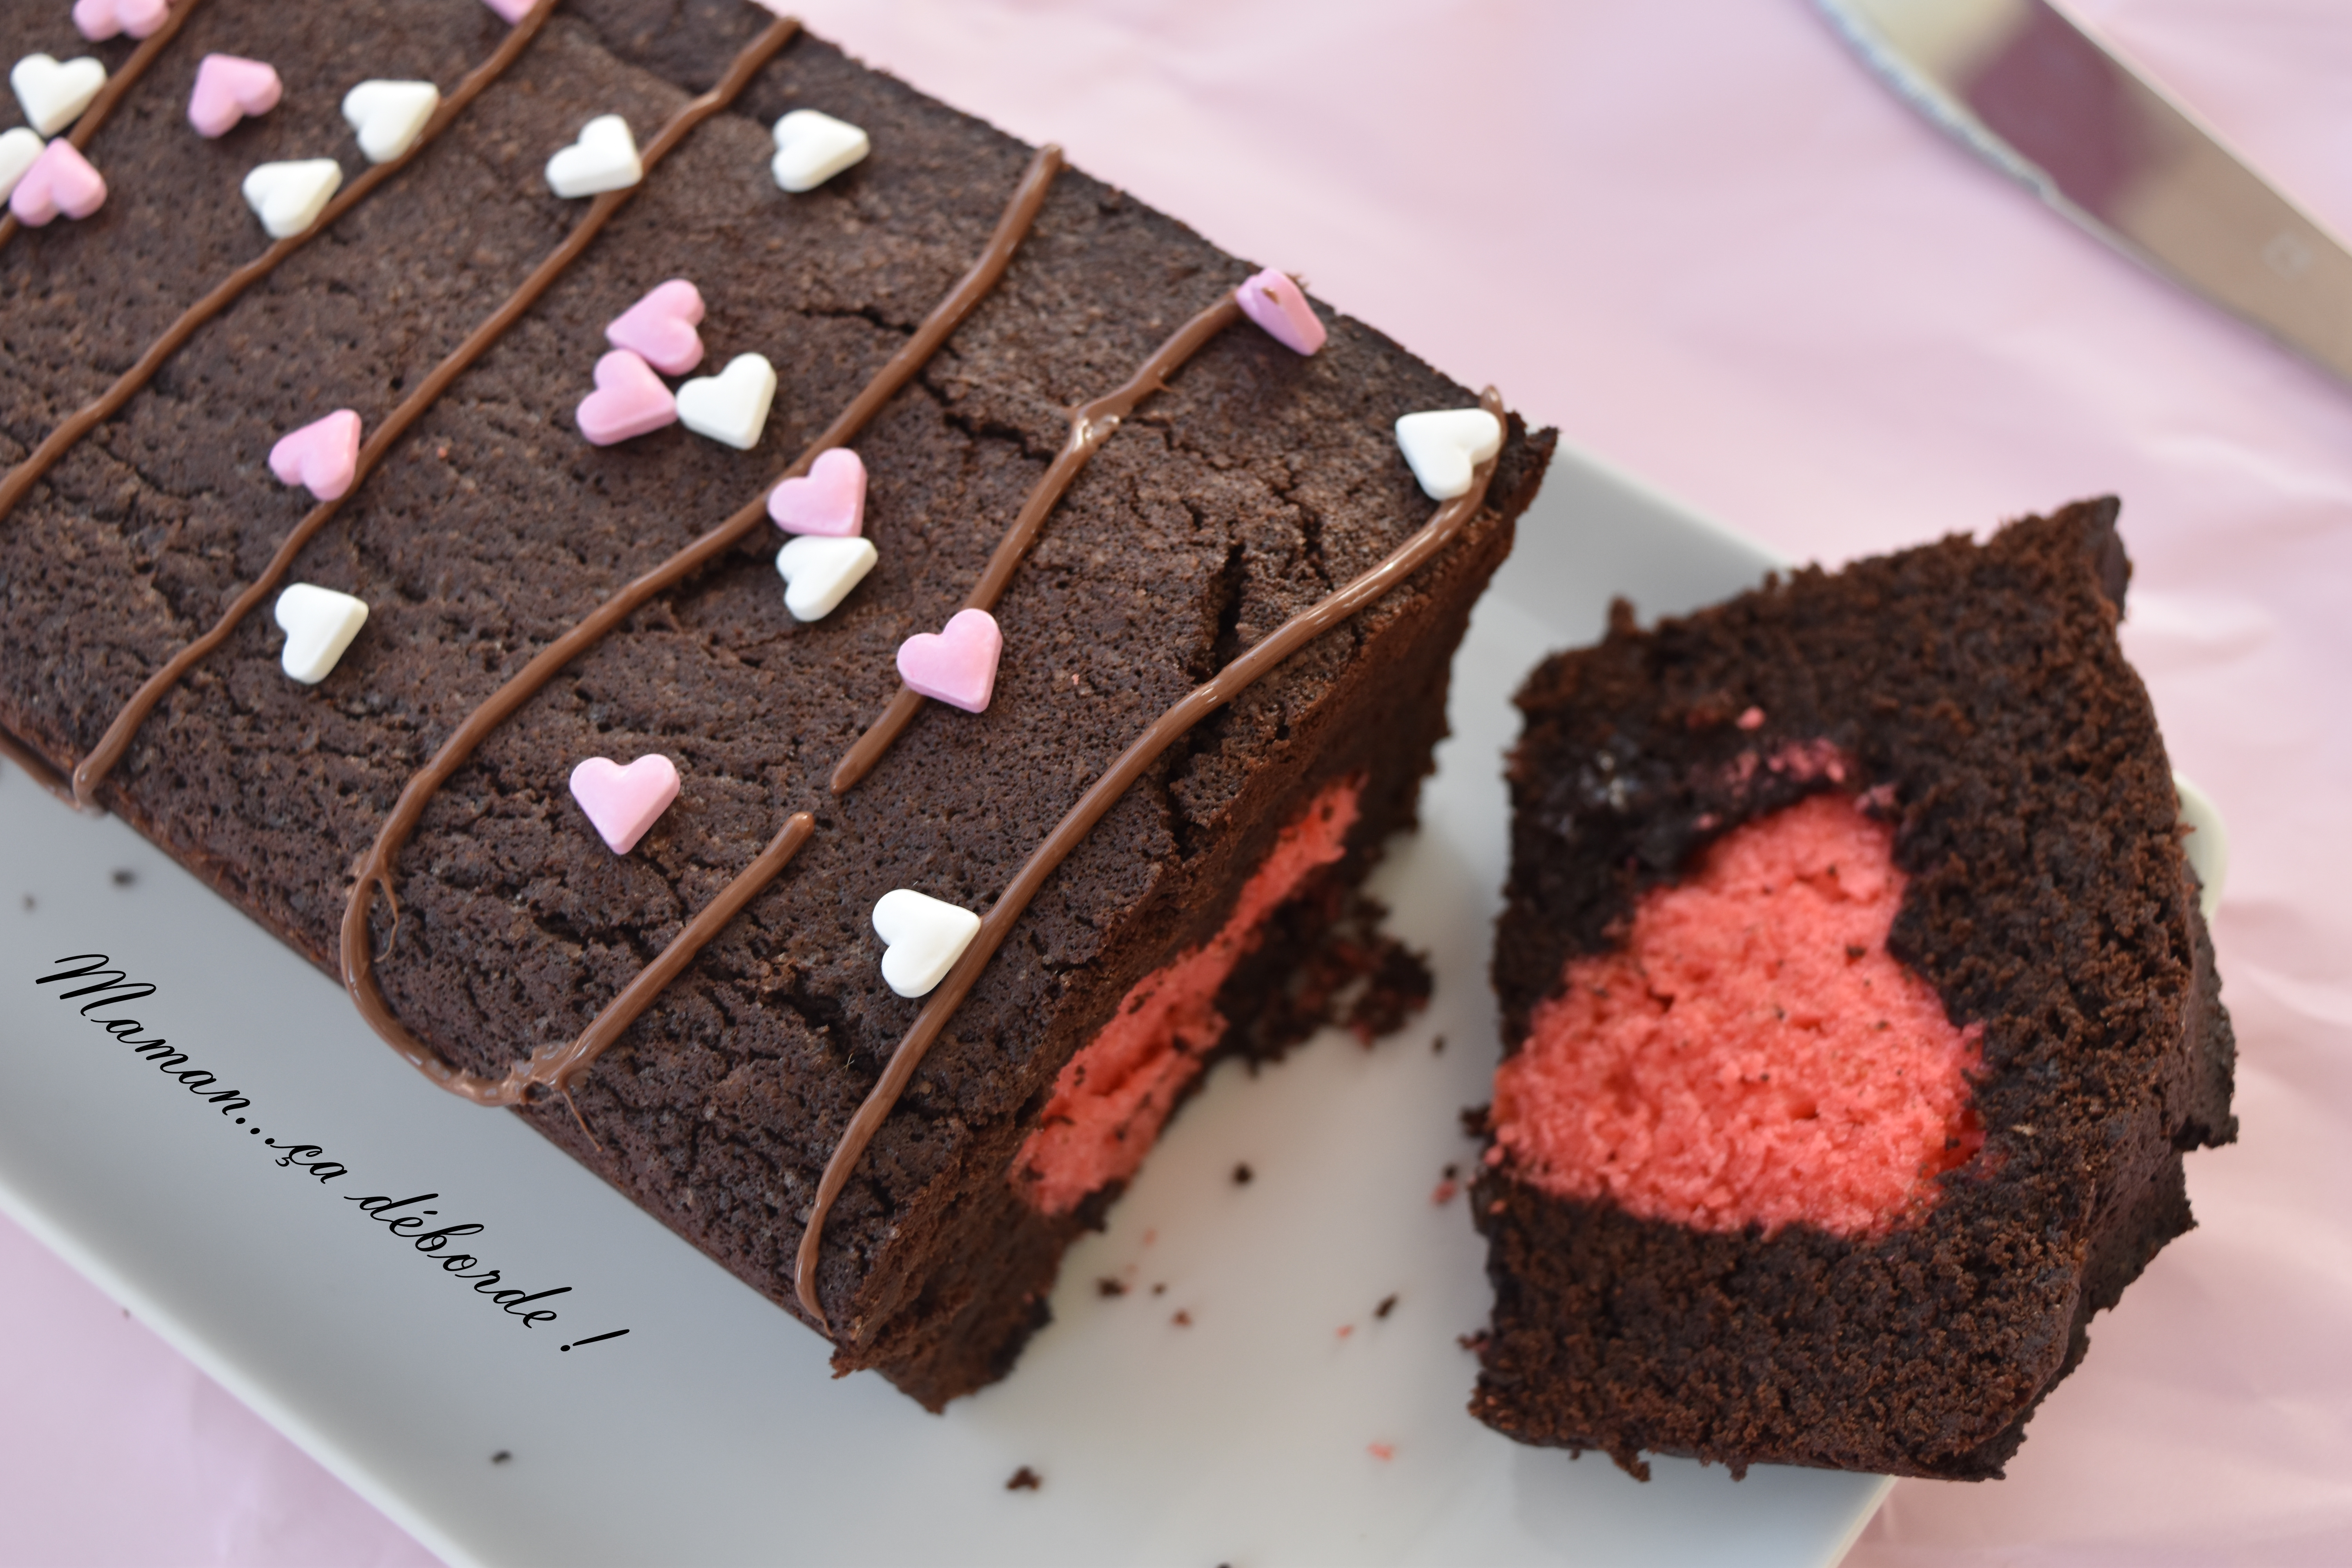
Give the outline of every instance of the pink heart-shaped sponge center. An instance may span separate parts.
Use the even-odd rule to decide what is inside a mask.
[[[283,93],[279,75],[266,62],[213,53],[201,61],[187,109],[190,124],[207,138],[221,136],[246,116],[264,113],[276,106]]]
[[[1907,881],[1892,857],[1895,832],[1845,794],[1822,794],[1738,826],[1707,847],[1679,882],[1641,894],[1621,948],[1569,961],[1553,996],[1534,1008],[1523,1046],[1496,1074],[1492,1118],[1497,1142],[1518,1177],[1560,1197],[1611,1201],[1636,1216],[1724,1233],[1802,1222],[1843,1237],[1871,1233],[1937,1199],[1940,1174],[1968,1161],[1983,1140],[1970,1082],[1982,1069],[1982,1022],[1955,1027],[1937,992],[1893,956],[1887,944]],[[1821,742],[1766,759],[1772,772],[1844,761]]]
[[[990,702],[1003,647],[1002,633],[992,616],[985,610],[968,608],[957,612],[940,634],[918,634],[906,639],[898,649],[897,665],[907,686],[919,694],[974,713],[984,710]]]
[[[868,479],[861,458],[852,450],[835,447],[818,455],[805,477],[782,480],[770,493],[768,507],[770,517],[782,531],[793,534],[851,538],[860,535]]]
[[[624,766],[603,757],[589,758],[577,764],[570,776],[570,789],[592,825],[614,854],[626,855],[681,792],[676,765],[663,754],[649,754]]]
[[[695,369],[706,352],[696,327],[705,317],[705,304],[695,284],[683,279],[672,279],[656,288],[607,325],[604,332],[614,348],[631,350],[665,374],[682,375]]]
[[[1246,279],[1236,291],[1236,300],[1244,314],[1276,341],[1298,353],[1311,355],[1324,346],[1328,333],[1296,281],[1287,275],[1269,268]]]
[[[335,500],[348,492],[353,483],[361,442],[362,422],[358,413],[344,408],[288,434],[272,447],[268,465],[281,483],[304,486],[320,501]]]
[[[49,142],[20,178],[9,197],[9,211],[26,226],[43,226],[61,214],[78,219],[89,216],[103,204],[108,191],[103,179],[71,143],[62,137]]]
[[[674,424],[677,417],[674,395],[642,357],[629,349],[617,349],[602,355],[593,370],[596,389],[580,404],[576,417],[582,433],[593,445],[606,446]]]

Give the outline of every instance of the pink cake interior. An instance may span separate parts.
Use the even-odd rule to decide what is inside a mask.
[[[1693,876],[1643,896],[1622,949],[1568,963],[1562,993],[1537,1007],[1525,1046],[1498,1069],[1493,1114],[1499,1155],[1524,1179],[1561,1197],[1608,1198],[1633,1214],[1717,1231],[1802,1221],[1843,1236],[1881,1230],[1935,1198],[1935,1176],[1966,1161],[1982,1142],[1970,1104],[1969,1077],[1980,1068],[1980,1024],[1956,1029],[1933,990],[1886,952],[1886,940],[1906,881],[1891,859],[1893,833],[1847,795],[1831,792],[1737,828],[1710,847]]]
[[[1294,894],[1311,871],[1342,858],[1346,835],[1357,818],[1361,776],[1333,781],[1282,834],[1264,862],[1245,884],[1225,925],[1205,943],[1181,955],[1133,984],[1111,1020],[1062,1068],[1039,1130],[1027,1140],[1013,1164],[1013,1179],[1031,1205],[1047,1215],[1066,1215],[1092,1192],[1135,1173],[1177,1099],[1227,1027],[1214,999],[1238,963],[1259,944],[1265,919]]]

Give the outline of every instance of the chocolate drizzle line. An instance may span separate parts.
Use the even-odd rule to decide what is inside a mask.
[[[1233,290],[1174,331],[1118,389],[1071,411],[1069,437],[1028,496],[962,607],[992,611],[1049,515],[1088,461],[1144,398],[1166,386],[1166,380],[1218,333],[1242,317]],[[848,750],[831,774],[830,789],[836,795],[847,793],[870,772],[923,707],[926,699],[903,684],[883,714]]]
[[[528,1060],[513,1064],[503,1079],[488,1079],[459,1069],[436,1079],[446,1089],[484,1106],[513,1106],[528,1102],[535,1087],[568,1095],[572,1081],[626,1031],[668,984],[759,891],[779,875],[814,831],[814,817],[802,811],[792,815],[753,863],[726,885],[690,921],[656,958],[629,982],[574,1040],[537,1049]]]
[[[0,519],[5,519],[32,488],[77,441],[120,409],[198,329],[421,153],[457,116],[518,58],[551,15],[558,0],[540,0],[488,59],[460,81],[429,120],[408,151],[396,159],[371,167],[341,189],[307,230],[275,242],[257,258],[234,270],[166,329],[104,393],[64,421],[0,481]],[[178,16],[187,0],[172,9]]]
[[[285,538],[266,567],[209,629],[150,676],[110,725],[100,741],[73,772],[75,795],[85,803],[130,747],[144,720],[187,672],[216,648],[276,587],[310,539],[331,520],[392,447],[465,371],[488,352],[585,249],[644,181],[636,185],[598,195],[566,239],[548,255],[502,305],[442,361],[370,436],[358,455],[353,479],[341,497],[317,504]],[[797,21],[781,17],[740,54],[719,84],[678,110],[639,154],[646,175],[698,124],[724,109],[797,29]],[[546,0],[533,16],[542,16],[554,0]]]
[[[107,81],[68,133],[67,140],[78,151],[84,151],[120,101],[137,82],[180,29],[201,0],[180,0],[169,7],[164,20],[140,45]],[[0,248],[5,247],[23,226],[12,213],[0,219]]]
[[[693,956],[724,920],[702,931],[699,918],[647,970],[664,977],[645,989],[634,1009],[582,1054],[561,1056],[545,1072],[518,1069],[498,1082],[454,1068],[406,1029],[391,1010],[375,981],[368,912],[379,888],[398,918],[392,870],[431,796],[468,760],[485,739],[559,672],[588,651],[645,603],[688,578],[764,524],[770,487],[732,516],[618,591],[539,654],[472,712],[406,785],[374,841],[357,865],[341,929],[341,949],[345,984],[363,1018],[402,1058],[444,1089],[482,1104],[511,1104],[532,1083],[576,1076]],[[775,482],[804,475],[821,452],[846,443],[915,375],[999,280],[1031,227],[1063,163],[1059,148],[1048,144],[1034,155],[981,256],[906,343],[897,350],[849,405]],[[805,814],[794,816],[763,857],[724,889],[712,907],[732,899],[730,913],[780,873],[808,829],[778,852]],[[618,999],[589,1029],[593,1035],[621,1004]]]
[[[1134,783],[1180,738],[1281,664],[1289,656],[1403,582],[1453,541],[1482,507],[1497,459],[1477,467],[1469,491],[1441,505],[1428,521],[1379,563],[1282,625],[1154,721],[1075,804],[1017,872],[985,916],[966,951],[927,1001],[880,1078],[845,1130],[823,1173],[795,1258],[795,1291],[813,1321],[831,1331],[814,1284],[826,1216],[855,1166],[900,1097],[920,1062],[1045,882]],[[1500,397],[1490,386],[1480,404],[1498,419],[1506,417]]]

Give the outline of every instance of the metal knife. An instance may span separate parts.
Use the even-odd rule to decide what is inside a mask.
[[[2352,381],[2352,252],[2270,186],[2189,112],[2044,0],[1816,0],[1822,10],[1876,73],[1916,108],[2084,228],[2242,317],[2346,380]]]

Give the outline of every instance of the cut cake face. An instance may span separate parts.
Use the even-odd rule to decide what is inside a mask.
[[[1604,1451],[1640,1472],[1643,1452],[1959,1479],[1999,1476],[2036,1404],[2085,1352],[2088,1324],[2189,1220],[2182,1152],[2231,1141],[2232,1042],[2154,712],[2115,639],[2127,573],[2110,499],[1828,572],[1809,568],[1719,606],[1641,631],[1621,601],[1603,643],[1547,659],[1518,695],[1527,727],[1510,766],[1514,858],[1494,965],[1507,1041],[1475,1208],[1496,1297],[1473,1412],[1521,1441]]]
[[[1,527],[0,722],[25,760],[76,782],[362,996],[373,1023],[432,1079],[517,1112],[666,1224],[834,1340],[839,1368],[877,1368],[932,1407],[1002,1374],[1039,1321],[1062,1248],[1113,1198],[1132,1164],[1043,1154],[1065,1069],[1137,989],[1212,954],[1146,1094],[1093,1123],[1144,1143],[1216,1049],[1276,1049],[1319,1019],[1342,952],[1382,957],[1354,890],[1385,836],[1407,825],[1443,721],[1450,655],[1540,477],[1550,442],[1496,413],[1469,492],[1441,505],[1417,481],[1393,434],[1402,415],[1480,407],[1481,396],[1147,206],[743,5],[381,0],[286,13],[192,7],[131,81],[128,46],[107,46],[124,103],[88,142],[109,194],[89,216],[0,237],[11,471]],[[1403,549],[1420,552],[1202,715],[1166,729],[1181,700]],[[202,58],[266,59],[283,97],[208,138],[183,112]],[[440,106],[380,163],[357,142],[343,100],[361,79],[434,84]],[[319,162],[317,232],[239,195],[252,170]],[[1082,801],[1141,735],[1165,744],[1075,831]],[[270,264],[169,345],[184,311],[268,251]],[[47,9],[15,9],[24,47],[47,47]]]

